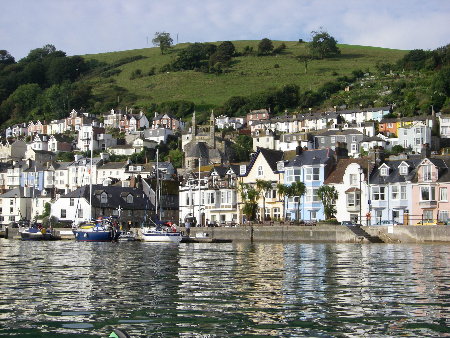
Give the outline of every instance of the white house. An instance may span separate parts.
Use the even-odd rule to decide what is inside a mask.
[[[422,144],[432,144],[431,132],[431,128],[425,122],[420,121],[414,123],[411,125],[398,128],[398,132],[399,144],[405,148],[409,148],[416,153],[420,153],[422,148]]]
[[[158,144],[162,142],[162,143],[166,143],[169,135],[173,135],[174,134],[173,129],[162,128],[159,128],[155,129],[148,129],[144,130],[143,135],[144,140],[152,141],[156,142]]]
[[[440,134],[441,138],[450,138],[450,115],[442,115],[442,113],[439,117]]]

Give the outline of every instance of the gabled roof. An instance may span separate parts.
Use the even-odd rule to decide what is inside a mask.
[[[263,156],[273,172],[277,172],[277,162],[282,160],[284,155],[282,151],[274,150],[263,148],[258,148],[260,154]],[[255,155],[255,161],[256,159],[257,155],[256,157]]]
[[[343,178],[346,170],[349,165],[355,163],[360,165],[363,169],[365,177],[367,177],[367,171],[372,172],[373,165],[370,161],[369,163],[367,158],[347,158],[343,159],[339,159],[335,168],[327,178],[325,179],[324,184],[338,184],[343,183]]]

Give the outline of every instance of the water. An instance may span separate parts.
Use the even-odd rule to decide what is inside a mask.
[[[193,337],[282,336],[335,337],[450,336],[450,245],[272,244],[157,244],[136,242],[120,243],[82,243],[71,241],[39,242],[25,242],[0,239],[0,336],[33,337],[108,337],[114,327],[124,329],[133,337]]]

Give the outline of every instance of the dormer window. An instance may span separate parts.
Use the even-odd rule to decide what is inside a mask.
[[[400,175],[407,175],[408,173],[408,167],[405,165],[403,165],[399,167],[399,171]]]
[[[130,204],[133,203],[133,195],[129,194],[128,196],[127,194],[126,201],[126,202]]]
[[[383,176],[388,176],[389,173],[388,168],[384,167],[382,169],[381,167],[380,175]]]
[[[103,205],[103,203],[107,203],[108,199],[107,197],[107,193],[105,192],[103,192],[100,196],[100,201]]]

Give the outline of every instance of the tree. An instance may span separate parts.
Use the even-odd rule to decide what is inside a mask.
[[[259,192],[252,186],[248,184],[240,182],[238,188],[238,192],[240,193],[243,203],[243,207],[242,211],[248,221],[252,221],[256,219],[256,214],[258,206],[257,201],[259,197]]]
[[[273,44],[271,40],[267,38],[265,38],[261,40],[258,45],[258,54],[262,55],[266,55],[270,54],[273,50],[274,48]]]
[[[297,181],[292,183],[289,187],[288,194],[289,197],[298,197],[297,208],[297,213],[296,218],[298,222],[300,219],[300,203],[301,197],[305,194],[306,190],[306,187],[304,183],[299,181]]]
[[[235,138],[235,143],[232,144],[232,148],[234,153],[234,157],[233,160],[237,162],[241,162],[248,161],[249,159],[250,152],[252,151],[253,147],[253,140],[251,136],[247,135],[238,135],[236,139]]]
[[[270,192],[268,191],[272,190],[272,182],[267,180],[257,179],[256,182],[256,188],[258,192],[263,199],[263,206],[262,219],[263,221],[266,220],[266,215],[265,200],[267,192]]]
[[[10,55],[10,53],[6,50],[0,50],[0,65],[7,65],[15,63],[15,61],[14,57]]]
[[[336,212],[335,203],[338,197],[338,193],[334,186],[332,186],[322,185],[317,191],[318,196],[324,206],[324,208],[325,218],[328,219],[332,218],[335,214]]]
[[[173,43],[173,39],[171,38],[170,33],[164,32],[156,32],[154,38],[152,39],[152,43],[156,46],[160,47],[161,54],[165,54],[171,47]]]
[[[341,52],[337,46],[337,42],[334,37],[330,36],[328,32],[322,30],[320,31],[312,31],[312,41],[308,45],[311,54],[314,58],[318,58],[320,59],[332,57],[339,55]]]
[[[284,221],[286,216],[285,213],[285,207],[286,197],[292,197],[288,195],[291,193],[290,192],[289,186],[284,184],[279,183],[276,187],[277,189],[278,196],[281,198],[283,198],[283,219]]]

